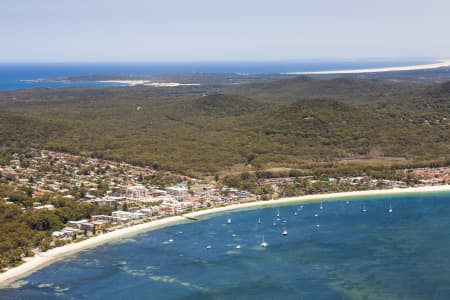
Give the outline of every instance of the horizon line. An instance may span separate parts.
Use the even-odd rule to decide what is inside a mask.
[[[441,61],[448,61],[450,58],[436,57],[395,57],[360,57],[354,58],[349,57],[347,58],[343,57],[313,58],[297,58],[275,59],[221,59],[199,60],[69,60],[47,61],[0,61],[0,64],[88,64],[93,63],[104,64],[115,63],[119,64],[126,63],[243,63],[241,62],[250,63],[259,63],[264,62],[268,63],[275,62],[295,62],[328,61],[362,61],[367,60],[380,61],[387,60],[391,61],[396,60],[430,60],[438,62]]]

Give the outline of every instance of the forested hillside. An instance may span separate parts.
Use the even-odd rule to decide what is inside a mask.
[[[316,167],[332,167],[349,161],[367,164],[441,164],[449,160],[450,146],[450,107],[449,82],[432,85],[418,85],[410,83],[392,83],[350,79],[332,79],[322,80],[301,77],[291,79],[218,87],[203,86],[195,88],[153,88],[149,87],[41,89],[0,93],[0,138],[3,146],[17,143],[80,153],[176,170],[196,175],[211,174],[236,168],[240,170],[260,170],[276,167],[287,167],[306,170]]]

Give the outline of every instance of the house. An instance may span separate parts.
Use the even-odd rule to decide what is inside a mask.
[[[84,222],[80,224],[80,228],[82,231],[93,232],[94,232],[94,227],[96,226],[92,223],[88,222]]]
[[[84,220],[74,221],[68,221],[67,224],[68,227],[76,229],[81,229],[81,224],[86,223],[89,221],[86,219],[82,219]]]
[[[104,215],[94,215],[90,217],[93,222],[99,221],[108,222],[113,222],[113,218],[112,216]]]
[[[45,204],[47,205],[39,205],[34,207],[34,209],[44,209],[53,210],[55,209],[54,205],[50,204]]]
[[[105,197],[93,199],[86,202],[95,203],[99,205],[108,205],[113,206],[117,204],[118,202],[123,201],[127,198],[123,197],[117,197],[105,196]]]
[[[81,233],[81,230],[70,227],[66,227],[59,231],[55,231],[52,233],[52,237],[61,238],[69,238],[73,236]]]

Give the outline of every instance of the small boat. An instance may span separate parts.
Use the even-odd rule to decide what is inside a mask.
[[[368,212],[367,211],[365,203],[362,211],[364,212]]]
[[[227,220],[227,224],[231,224],[231,218],[228,218]]]
[[[346,205],[349,205],[350,203],[350,201],[346,201]]]
[[[393,211],[391,204],[390,204],[388,212],[390,213],[394,212]]]
[[[262,219],[258,218],[257,224],[261,224],[261,220]]]
[[[320,210],[323,210],[323,202],[321,202],[320,205]]]
[[[213,246],[210,245],[206,246],[206,250],[207,248],[208,250],[212,248],[212,247]]]
[[[265,242],[264,237],[264,233],[262,236],[262,241],[260,245],[262,248],[266,248],[268,245],[269,244]]]
[[[317,212],[315,215],[314,213],[314,217],[318,217],[318,216]]]
[[[280,217],[280,213],[278,209],[277,211],[277,215],[276,215],[278,219]]]
[[[168,243],[172,243],[174,240],[173,239],[169,239],[168,242]]]
[[[233,236],[234,238],[238,236],[237,234],[232,234],[232,238]]]
[[[299,214],[296,212],[294,212],[294,216],[297,216]]]
[[[240,245],[236,245],[236,249],[241,249],[241,246]]]
[[[273,226],[277,226],[277,224],[275,220],[273,223]]]
[[[286,228],[285,227],[282,233],[283,236],[287,236],[288,234],[288,232]]]
[[[320,224],[316,224],[316,228],[320,228]]]

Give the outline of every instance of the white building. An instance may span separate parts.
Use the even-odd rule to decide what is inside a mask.
[[[133,220],[143,218],[145,217],[145,214],[138,212],[131,212],[119,211],[115,211],[113,212],[112,213],[112,217],[115,222],[126,222],[130,220]]]
[[[89,221],[86,219],[82,220],[76,221],[68,221],[67,226],[72,228],[79,229],[80,229],[83,223],[87,223]]]
[[[127,194],[126,192],[127,198],[128,199],[134,201],[138,201],[148,197],[149,195],[149,190],[145,187],[142,185],[134,185],[136,186],[131,186],[127,188]]]
[[[153,216],[158,215],[159,211],[159,208],[157,207],[150,207],[148,208],[144,208],[138,211],[138,212],[142,213],[147,216]]]
[[[106,196],[104,197],[86,201],[92,203],[96,203],[100,205],[108,205],[112,206],[116,204],[118,202],[123,201],[127,198],[123,197],[118,197]]]
[[[184,196],[188,194],[188,188],[185,186],[173,186],[168,188],[167,187],[167,191],[170,195],[177,196]]]

